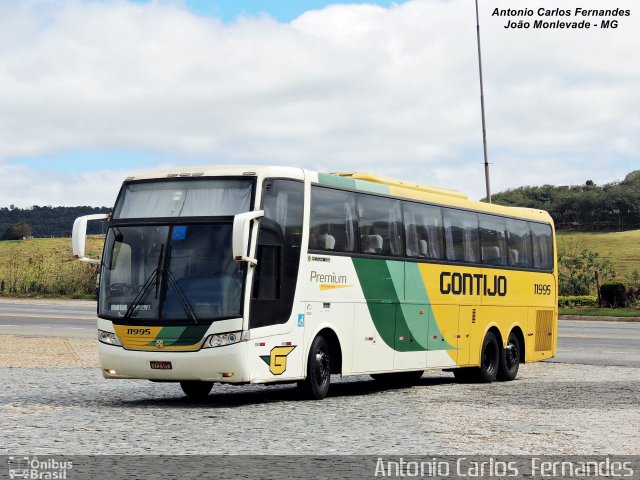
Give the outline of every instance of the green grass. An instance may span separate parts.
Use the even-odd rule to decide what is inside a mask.
[[[635,230],[631,231],[602,233],[565,233],[559,232],[557,240],[559,250],[563,250],[563,246],[575,245],[579,243],[586,248],[599,254],[601,258],[610,260],[612,263],[616,272],[616,278],[623,282],[627,281],[631,278],[631,274],[636,270],[640,272],[640,230]]]
[[[25,296],[91,296],[95,285],[95,274],[91,266],[74,260],[71,251],[71,242],[69,238],[55,238],[53,239],[33,239],[22,241],[0,241],[0,284],[4,279],[5,289],[0,295]],[[574,245],[579,242],[586,248],[595,251],[603,258],[610,259],[616,272],[616,278],[624,282],[629,280],[634,270],[640,271],[640,230],[622,232],[602,233],[558,233],[558,248],[562,249],[564,245]],[[104,237],[97,236],[87,238],[87,254],[94,258],[100,257]],[[640,316],[630,311],[626,316]],[[581,314],[587,314],[580,308]],[[599,313],[604,316],[609,313]]]
[[[559,315],[569,315],[592,316],[600,316],[623,317],[635,317],[640,318],[640,310],[630,309],[595,308],[559,308]]]
[[[91,298],[94,294],[97,269],[91,265],[74,260],[71,249],[71,242],[69,238],[48,238],[46,239],[32,239],[20,241],[0,241],[0,296],[43,296],[77,298]],[[89,257],[96,258],[101,254],[104,237],[88,237],[86,250]]]

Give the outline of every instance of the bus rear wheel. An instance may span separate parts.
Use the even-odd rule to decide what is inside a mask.
[[[213,386],[213,382],[199,381],[181,381],[180,384],[181,387],[186,396],[192,399],[201,400],[207,398]]]
[[[507,345],[502,351],[500,357],[500,362],[497,375],[497,379],[501,381],[511,381],[515,379],[518,372],[520,361],[520,343],[515,333],[512,331],[509,335]]]
[[[483,383],[490,383],[496,380],[499,366],[500,356],[500,348],[494,332],[487,332],[482,345],[480,364],[478,375],[478,380]]]
[[[322,335],[318,335],[313,341],[309,353],[307,363],[306,378],[302,381],[298,381],[298,387],[305,398],[319,400],[325,398],[328,392],[330,384],[331,368],[331,362],[329,345],[326,340]]]

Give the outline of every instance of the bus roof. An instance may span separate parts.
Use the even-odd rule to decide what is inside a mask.
[[[127,181],[168,178],[178,178],[220,176],[253,176],[290,178],[302,180],[310,173],[312,179],[316,174],[320,179],[320,183],[330,184],[367,192],[380,193],[398,197],[503,215],[511,216],[552,223],[551,218],[547,212],[535,209],[510,207],[470,200],[467,196],[459,191],[376,175],[366,172],[345,172],[319,173],[295,167],[256,165],[230,165],[205,165],[194,167],[177,167],[166,169],[140,172],[126,178]]]
[[[457,198],[468,199],[468,196],[455,190],[438,187],[396,179],[390,177],[375,175],[368,172],[332,172],[332,174],[342,177],[346,177],[392,186],[400,187],[406,189],[415,190],[427,193],[450,196]]]
[[[514,217],[549,223],[553,223],[549,214],[544,210],[516,207],[511,207],[471,200],[464,194],[455,190],[438,187],[376,175],[366,172],[333,172],[328,174],[320,174],[321,182],[368,192],[380,193],[403,198],[417,200],[437,204]]]
[[[278,166],[252,165],[215,164],[217,165],[204,165],[192,167],[178,166],[170,168],[142,171],[126,177],[125,181],[172,178],[178,178],[224,176],[245,176],[250,177],[259,175],[266,177],[272,176],[276,177],[291,178],[301,180],[305,178],[304,172],[303,168]]]

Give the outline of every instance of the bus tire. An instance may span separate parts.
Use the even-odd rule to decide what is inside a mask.
[[[511,381],[515,379],[518,372],[520,361],[520,344],[516,334],[512,331],[509,335],[506,347],[501,351],[500,360],[497,376],[498,381]]]
[[[181,381],[180,384],[181,387],[186,396],[193,399],[201,400],[207,398],[213,386],[213,382],[201,381]]]
[[[317,335],[313,341],[309,353],[307,362],[306,377],[303,381],[298,381],[298,387],[305,398],[319,400],[325,398],[328,392],[330,384],[331,368],[331,362],[329,345],[326,340],[322,335]]]
[[[482,346],[479,371],[478,372],[478,380],[482,383],[490,383],[496,380],[500,361],[501,350],[495,335],[492,331],[488,331],[485,337]]]

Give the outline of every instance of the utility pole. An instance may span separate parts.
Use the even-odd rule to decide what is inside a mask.
[[[486,127],[484,103],[483,82],[481,54],[480,34],[479,17],[478,0],[475,0],[476,17],[477,25],[476,23],[478,58],[479,69],[480,89],[481,111],[482,124],[483,142],[484,162],[486,193],[487,202],[492,204],[489,175],[489,167],[487,150]]]

